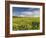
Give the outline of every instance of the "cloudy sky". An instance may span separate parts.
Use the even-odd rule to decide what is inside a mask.
[[[39,16],[40,14],[40,8],[30,8],[18,7],[13,7],[12,12],[13,12],[13,16]]]

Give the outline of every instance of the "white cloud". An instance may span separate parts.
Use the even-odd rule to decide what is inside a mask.
[[[20,17],[24,17],[24,15],[20,15]]]
[[[33,11],[33,14],[38,15],[40,14],[40,11]]]
[[[26,16],[27,17],[33,17],[31,16],[36,17],[38,17],[40,15],[40,11],[35,11],[31,12],[27,11],[25,12],[21,12],[21,15],[19,16],[24,17]]]
[[[30,12],[26,11],[27,12],[23,12],[20,14],[25,15],[32,15],[34,13]]]
[[[31,16],[35,17],[38,17],[40,15],[40,11],[31,11],[33,12],[29,11],[24,11],[26,12],[21,12],[21,14],[16,16],[21,17],[33,17]],[[15,15],[15,14],[14,13],[14,15]]]
[[[31,12],[25,11],[27,12],[21,12],[21,15],[18,16],[22,17],[30,17],[34,14]]]

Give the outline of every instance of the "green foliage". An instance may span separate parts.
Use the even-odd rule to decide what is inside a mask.
[[[32,22],[36,22],[39,23],[40,21],[40,17],[13,17],[13,21],[12,19],[13,23],[13,30],[17,30],[15,31],[20,30],[39,30],[40,28],[40,24],[39,24],[35,26],[32,25]]]

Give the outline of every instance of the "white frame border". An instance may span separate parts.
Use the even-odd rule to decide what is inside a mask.
[[[42,14],[43,16],[42,10],[42,6],[30,5],[22,5],[14,4],[10,4],[10,34],[17,34],[28,33],[37,33],[42,32]],[[24,31],[13,31],[12,28],[12,7],[23,7],[27,8],[25,7],[32,8],[40,8],[40,30],[30,30],[26,31],[28,30]]]

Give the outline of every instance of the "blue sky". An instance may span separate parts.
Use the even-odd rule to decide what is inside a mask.
[[[12,8],[13,16],[16,16],[25,15],[29,16],[27,15],[39,15],[40,13],[40,8],[31,8],[19,7],[14,7]]]

